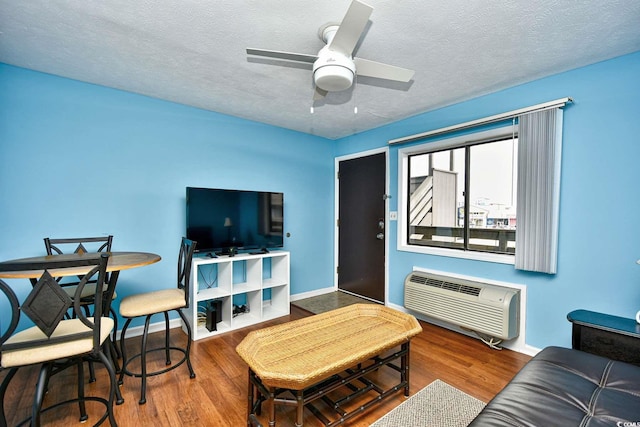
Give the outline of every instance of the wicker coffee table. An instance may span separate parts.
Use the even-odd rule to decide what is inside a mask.
[[[303,426],[303,411],[305,406],[327,426],[337,425],[404,389],[405,396],[409,396],[409,357],[410,339],[423,329],[413,316],[380,305],[370,304],[356,304],[350,306],[279,325],[250,332],[235,349],[249,366],[247,425],[260,425],[256,415],[260,414],[262,403],[266,401],[270,427],[275,427],[275,405],[296,406],[296,426]],[[369,375],[387,366],[395,374],[399,373],[399,382],[384,388],[375,382],[380,374]],[[325,408],[331,408],[333,421],[311,402],[319,400]],[[353,408],[353,401],[357,398],[364,400],[373,393],[371,398]],[[333,396],[339,388],[342,393],[336,401]],[[393,363],[400,359],[400,367]]]

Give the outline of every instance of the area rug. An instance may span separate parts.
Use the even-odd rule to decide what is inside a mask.
[[[436,380],[427,386],[372,424],[371,427],[418,427],[422,426],[437,427],[466,427],[484,407],[485,403],[459,390],[440,380]]]
[[[342,292],[332,292],[296,301],[291,301],[291,304],[310,312],[314,314],[318,314],[338,308],[358,303],[370,303],[374,304],[374,302],[349,294]]]

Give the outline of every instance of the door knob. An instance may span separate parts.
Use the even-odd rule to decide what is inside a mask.
[[[378,233],[376,236],[377,239],[379,240],[383,240],[384,238],[384,234],[382,233]]]

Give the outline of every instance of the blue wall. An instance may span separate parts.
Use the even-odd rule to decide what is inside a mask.
[[[635,263],[640,257],[640,199],[638,195],[640,178],[640,52],[556,75],[407,119],[339,141],[336,155],[341,156],[387,145],[388,140],[468,121],[568,96],[574,98],[574,103],[565,108],[564,121],[558,273],[554,275],[536,274],[517,271],[510,265],[506,265],[397,251],[397,222],[390,223],[389,287],[391,303],[402,305],[403,279],[416,266],[526,285],[528,296],[526,327],[527,345],[540,348],[549,345],[571,346],[570,327],[565,314],[575,309],[582,308],[632,318],[640,308],[640,266]],[[406,145],[390,147],[390,210],[397,210],[398,174],[398,149]]]
[[[576,101],[565,110],[558,275],[524,273],[505,265],[396,251],[396,223],[390,223],[389,286],[391,303],[402,304],[402,279],[415,266],[528,285],[527,345],[570,345],[570,328],[565,315],[573,309],[584,308],[632,318],[640,307],[640,266],[634,262],[640,257],[640,204],[638,196],[640,145],[640,53],[634,53],[447,107],[337,141],[333,141],[244,120],[0,64],[0,260],[43,253],[42,237],[114,233],[114,250],[139,250],[160,253],[162,263],[122,273],[118,291],[121,296],[173,283],[178,240],[184,232],[184,194],[186,186],[214,187],[284,191],[286,230],[293,235],[284,242],[291,254],[292,294],[333,286],[333,170],[335,157],[386,146],[387,140],[568,96]],[[397,210],[397,147],[390,147],[391,210]]]
[[[124,272],[120,276],[117,293],[121,296],[175,284],[179,240],[185,232],[185,187],[190,186],[285,192],[285,231],[292,234],[285,241],[285,249],[291,251],[291,272],[292,294],[333,286],[333,163],[335,141],[146,97],[0,64],[0,260],[44,254],[43,238],[114,234],[113,250],[136,250],[159,253],[163,260],[158,264]]]

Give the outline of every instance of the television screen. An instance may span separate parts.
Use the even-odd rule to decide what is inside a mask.
[[[248,250],[278,248],[283,247],[283,193],[186,187],[186,237],[198,242],[197,247],[200,252],[228,253],[230,248],[235,248],[239,250]]]

